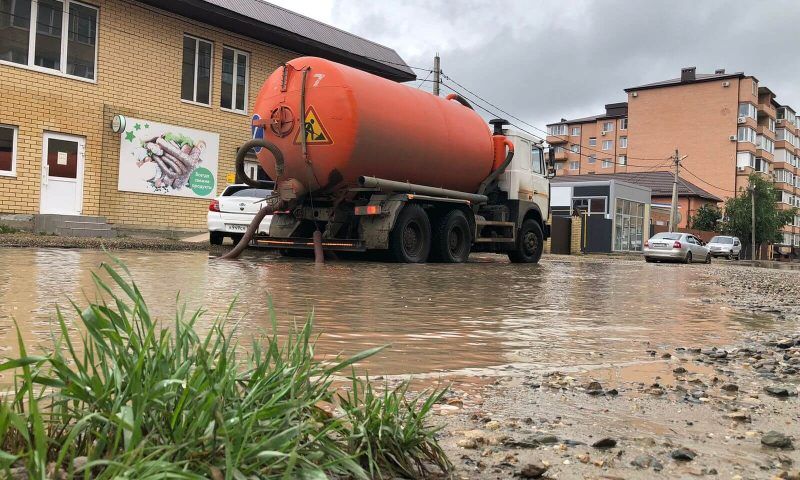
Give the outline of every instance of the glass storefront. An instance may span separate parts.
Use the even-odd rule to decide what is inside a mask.
[[[615,212],[614,251],[642,251],[644,226],[645,204],[619,198],[616,199]]]

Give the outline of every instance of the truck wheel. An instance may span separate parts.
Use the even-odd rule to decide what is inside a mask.
[[[401,210],[390,236],[390,250],[395,260],[402,263],[422,263],[426,261],[431,249],[431,231],[430,222],[426,213],[418,204],[406,204]]]
[[[222,245],[224,238],[224,234],[221,232],[210,231],[209,234],[209,240],[211,245]]]
[[[454,209],[442,217],[439,221],[434,231],[434,237],[432,251],[432,255],[436,260],[448,263],[463,263],[467,261],[470,253],[472,240],[468,220],[462,211]]]
[[[529,219],[524,221],[519,231],[515,249],[509,252],[508,256],[512,263],[537,263],[542,255],[543,245],[543,234],[540,226],[538,222],[532,219]]]

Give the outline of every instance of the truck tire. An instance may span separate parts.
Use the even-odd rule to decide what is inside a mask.
[[[211,245],[222,245],[224,238],[224,233],[222,232],[210,231],[209,234],[209,240]]]
[[[390,234],[389,245],[391,254],[398,263],[424,263],[428,258],[431,248],[431,228],[429,219],[423,208],[415,204],[406,204],[399,214],[393,230]]]
[[[524,221],[520,229],[514,250],[508,252],[508,257],[512,263],[537,263],[542,255],[543,245],[543,235],[542,230],[538,222],[532,219],[529,219]]]
[[[455,209],[441,217],[437,223],[433,233],[433,244],[431,254],[433,259],[446,263],[463,263],[467,261],[471,250],[472,241],[469,223],[464,213],[461,210]]]

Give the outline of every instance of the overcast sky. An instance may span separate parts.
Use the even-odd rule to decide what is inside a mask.
[[[623,88],[678,77],[682,66],[696,66],[699,73],[711,73],[718,68],[754,75],[777,94],[777,100],[800,111],[800,63],[798,57],[800,34],[800,0],[685,0],[653,1],[631,0],[561,0],[557,1],[511,0],[500,2],[469,0],[270,0],[276,4],[395,49],[409,65],[430,68],[435,51],[440,53],[443,71],[461,84],[507,111],[541,128],[564,117],[571,118],[602,113],[604,104],[626,100]],[[427,72],[416,71],[421,80]]]

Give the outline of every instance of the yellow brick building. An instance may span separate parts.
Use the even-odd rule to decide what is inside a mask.
[[[219,139],[216,191],[222,191],[233,171],[236,148],[250,138],[252,108],[258,92],[266,77],[287,60],[302,55],[322,56],[402,82],[414,79],[414,74],[393,50],[258,0],[179,0],[170,2],[121,0],[0,0],[0,214],[73,213],[101,217],[118,226],[165,229],[204,229],[209,198],[193,198],[118,190],[121,135],[111,130],[112,119],[117,115],[214,133]]]

